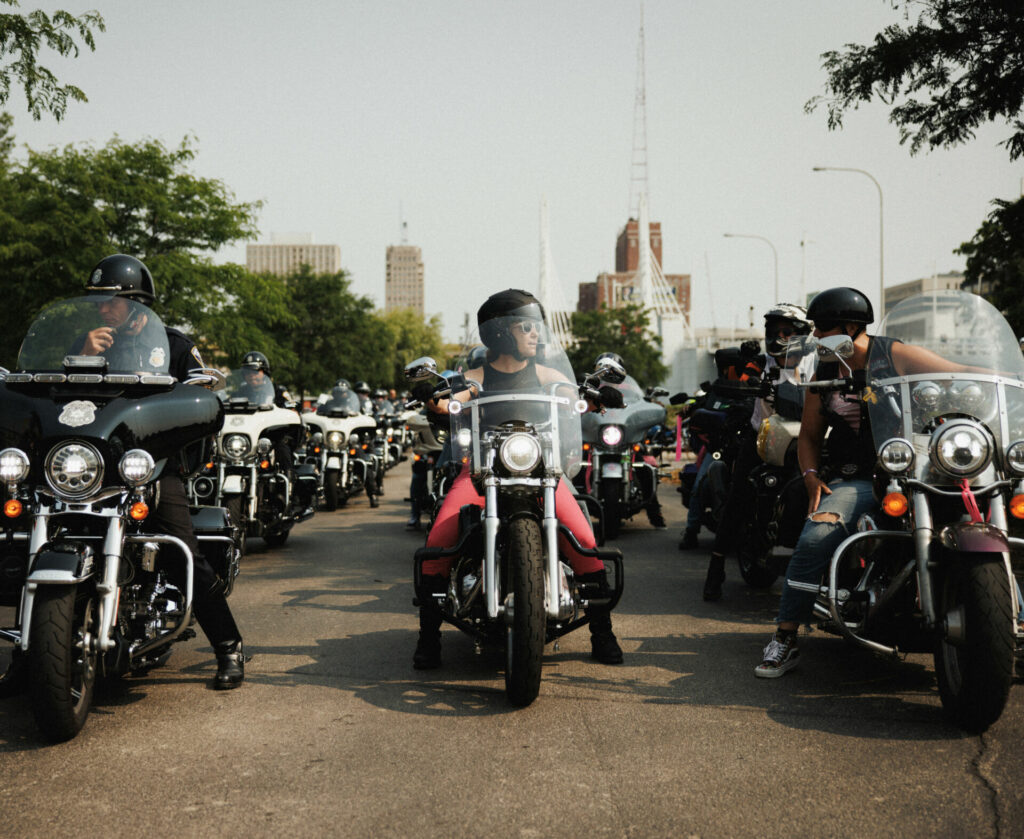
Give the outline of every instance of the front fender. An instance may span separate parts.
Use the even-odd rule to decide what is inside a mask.
[[[224,495],[239,494],[244,492],[242,475],[237,474],[230,474],[225,476],[221,491]]]
[[[601,464],[600,471],[601,478],[609,478],[611,479],[622,478],[624,474],[623,466],[620,461],[606,461]]]
[[[979,522],[959,522],[945,526],[938,536],[943,546],[952,551],[967,553],[1006,553],[1010,551],[1009,541],[1006,533],[1001,529],[990,524]]]
[[[77,584],[89,578],[94,573],[95,565],[91,546],[78,542],[46,543],[36,555],[26,582],[38,584]]]

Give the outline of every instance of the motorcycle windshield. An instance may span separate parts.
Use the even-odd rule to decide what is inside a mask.
[[[547,474],[572,477],[580,470],[582,450],[581,417],[578,390],[572,368],[564,351],[543,322],[514,316],[487,321],[488,338],[496,349],[482,367],[466,372],[467,383],[472,384],[475,395],[460,403],[461,410],[450,415],[453,455],[469,465],[473,474],[502,467],[505,456],[501,447],[496,453],[489,441],[518,432],[534,437],[540,444],[541,457]]]
[[[360,413],[360,400],[356,393],[347,389],[335,388],[327,401],[317,407],[317,413],[323,415],[331,415],[352,416]]]
[[[929,464],[929,442],[938,426],[952,419],[965,419],[983,424],[996,444],[996,462],[1001,461],[1000,452],[1015,441],[1024,438],[1024,359],[1017,338],[1000,312],[980,296],[957,290],[942,290],[911,297],[895,306],[881,323],[876,336],[901,342],[915,351],[911,360],[893,359],[890,340],[873,340],[869,360],[866,399],[876,449],[893,436],[908,439],[915,449],[916,472],[920,476]]]
[[[119,374],[168,374],[170,355],[166,330],[160,318],[145,305],[120,297],[83,296],[54,302],[43,309],[32,323],[22,343],[17,360],[17,371],[25,373],[59,373],[65,371],[65,359],[70,356],[80,357],[74,366],[86,368],[90,364],[83,357],[102,358],[107,364],[97,361],[94,373]]]
[[[239,368],[231,371],[228,375],[225,388],[217,394],[231,406],[242,407],[252,407],[269,406],[274,404],[275,392],[271,377],[261,370],[250,368]]]

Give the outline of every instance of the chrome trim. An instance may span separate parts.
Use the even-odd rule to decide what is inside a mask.
[[[546,583],[546,609],[548,617],[556,620],[560,618],[560,580],[558,546],[558,520],[555,513],[555,496],[558,479],[544,478],[544,512],[543,523],[546,540],[547,556],[545,571]]]

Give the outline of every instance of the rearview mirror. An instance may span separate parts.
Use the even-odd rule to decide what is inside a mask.
[[[625,368],[618,362],[610,358],[605,358],[600,361],[595,370],[594,374],[603,381],[612,384],[618,384],[623,382],[626,376]]]
[[[421,357],[406,365],[404,369],[404,375],[407,381],[417,382],[438,376],[436,363],[434,359],[430,357]]]
[[[855,349],[853,339],[847,335],[836,335],[825,337],[818,339],[817,346],[818,357],[826,360],[845,359],[850,358],[854,353]]]

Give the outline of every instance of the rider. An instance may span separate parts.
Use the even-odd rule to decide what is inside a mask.
[[[703,591],[704,601],[720,600],[725,576],[725,555],[735,550],[738,535],[742,532],[742,518],[753,503],[754,488],[746,478],[760,461],[756,443],[762,421],[774,411],[771,403],[762,398],[757,398],[754,403],[749,426],[744,428],[733,464],[728,493],[717,527]],[[802,306],[779,302],[764,314],[767,358],[764,368],[765,373],[773,367],[786,364],[790,342],[796,337],[809,335],[811,328],[807,312]],[[691,542],[684,532],[684,542]],[[800,356],[792,355],[794,363]]]
[[[246,397],[251,404],[272,404],[278,407],[294,407],[294,403],[290,394],[284,387],[272,381],[270,362],[261,351],[250,351],[242,358],[241,371],[244,382],[234,393],[234,397]],[[275,438],[273,445],[276,462],[290,479],[293,473],[294,457],[292,445],[298,445],[300,441],[292,440],[290,445],[284,435],[278,434]]]
[[[567,381],[561,372],[537,362],[540,325],[545,319],[543,307],[531,293],[509,289],[490,296],[479,309],[477,319],[481,338],[488,351],[486,364],[464,373],[471,388],[451,397],[460,401],[469,401],[478,385],[486,392],[535,390],[544,385]],[[417,593],[420,605],[420,633],[414,656],[414,668],[433,669],[441,665],[440,628],[443,615],[433,595],[445,591],[452,561],[451,557],[424,561],[421,589]],[[427,539],[427,547],[446,547],[457,543],[459,510],[465,505],[484,506],[484,501],[473,486],[468,469],[464,468],[449,490]],[[592,549],[597,545],[590,523],[575,499],[564,477],[556,490],[556,515],[585,549]],[[609,607],[589,608],[592,657],[605,664],[621,663],[623,656],[612,627]],[[606,571],[600,559],[580,555],[571,549],[567,540],[560,536],[560,547],[581,583],[595,583],[607,591]],[[448,398],[429,402],[430,409],[437,413],[447,413]]]
[[[146,524],[157,532],[163,532],[181,539],[192,551],[194,563],[194,612],[198,622],[214,649],[218,665],[214,686],[220,690],[238,687],[244,677],[244,655],[242,639],[216,574],[202,554],[192,528],[187,498],[176,458],[167,464],[159,481],[157,505]],[[93,355],[117,352],[126,335],[134,342],[134,336],[144,335],[146,327],[144,312],[140,323],[135,303],[151,306],[156,295],[153,279],[145,264],[131,256],[116,253],[100,261],[92,271],[86,285],[86,294],[96,297],[98,307],[106,325],[90,331],[85,337],[82,354]],[[179,330],[167,327],[166,332],[170,351],[169,372],[181,381],[187,380],[191,369],[204,366],[200,353],[192,341]],[[177,568],[171,580],[182,586],[184,581],[172,579],[184,569]]]
[[[368,383],[364,380],[360,380],[355,383],[354,389],[360,400],[360,406],[362,413],[369,415],[373,415],[373,404],[370,398],[371,389]]]
[[[378,496],[383,494],[382,481],[373,458],[364,458],[366,465],[365,487],[367,496],[371,509],[379,506]],[[368,416],[374,416],[374,408],[372,400],[370,399],[371,389],[368,383],[362,379],[355,383],[353,388],[359,399],[361,413]]]

